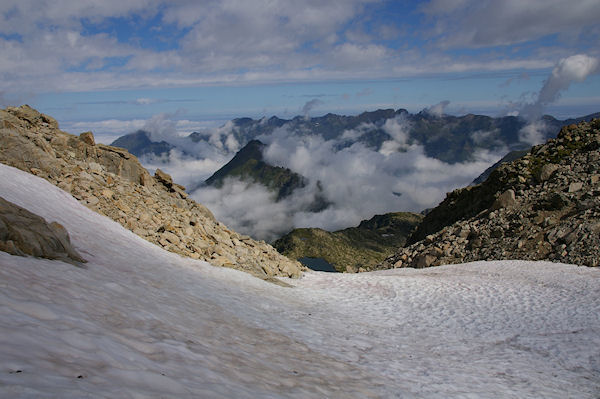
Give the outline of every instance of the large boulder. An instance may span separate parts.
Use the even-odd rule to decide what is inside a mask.
[[[87,262],[72,246],[68,232],[63,226],[55,222],[49,223],[41,217],[0,197],[0,250],[18,256],[31,256],[43,258],[60,260],[78,265]]]

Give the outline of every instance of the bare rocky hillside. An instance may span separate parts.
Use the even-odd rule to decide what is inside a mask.
[[[562,128],[556,139],[551,139],[545,144],[536,146],[525,156],[513,162],[500,166],[481,184],[457,190],[448,194],[444,201],[430,212],[409,239],[407,247],[401,248],[375,268],[382,269],[396,267],[425,267],[481,260],[516,259],[533,260],[545,260],[591,266],[600,266],[600,118],[588,123],[573,124]]]
[[[52,118],[25,105],[0,110],[0,162],[34,174],[51,182],[71,194],[89,208],[114,220],[141,237],[166,249],[184,256],[205,260],[213,264],[242,270],[264,279],[272,280],[272,276],[299,277],[303,267],[297,262],[284,257],[268,244],[237,233],[216,220],[209,210],[188,197],[184,188],[172,181],[171,177],[159,170],[152,176],[141,166],[136,157],[123,149],[95,143],[92,132],[88,132],[75,136],[59,130],[58,123]]]

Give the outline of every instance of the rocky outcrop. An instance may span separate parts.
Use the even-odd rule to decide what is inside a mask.
[[[386,259],[378,268],[406,267],[424,267],[480,260],[509,259],[546,260],[590,266],[600,266],[600,118],[591,122],[563,127],[557,137],[542,145],[535,146],[527,155],[511,163],[504,164],[494,171],[484,183],[449,193],[444,201],[429,213],[409,240],[409,245]]]
[[[261,278],[271,280],[273,276],[297,277],[301,274],[302,266],[280,254],[268,244],[234,232],[216,220],[208,209],[187,197],[184,187],[174,183],[169,175],[158,170],[154,178],[143,168],[135,156],[123,149],[96,143],[90,131],[77,136],[60,131],[56,120],[27,106],[0,109],[0,162],[10,165],[44,178],[71,194],[89,208],[114,220],[145,239],[178,254],[208,261],[213,264],[243,270]]]
[[[86,262],[71,244],[67,230],[60,224],[56,222],[49,223],[41,217],[0,197],[0,251],[19,256],[32,256],[42,258],[61,260],[78,266]]]

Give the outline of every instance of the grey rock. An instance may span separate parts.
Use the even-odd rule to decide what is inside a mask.
[[[539,173],[536,177],[539,182],[543,182],[549,179],[559,168],[559,166],[555,164],[550,163],[542,166]]]
[[[72,246],[68,232],[63,226],[56,222],[48,223],[41,217],[0,197],[0,250],[19,256],[32,256],[42,258],[61,260],[73,264],[80,265],[86,262]]]
[[[570,200],[562,193],[558,192],[554,192],[547,195],[545,199],[541,203],[540,208],[543,209],[552,211],[553,210],[560,210],[566,207],[570,204]]]
[[[490,209],[493,211],[503,208],[507,208],[512,207],[516,205],[516,199],[514,190],[508,189],[497,198]]]
[[[92,132],[90,131],[82,133],[79,135],[79,139],[85,143],[91,146],[95,146],[96,145],[94,136]]]
[[[413,262],[415,268],[424,268],[432,266],[433,264],[437,259],[437,257],[429,254],[422,254],[417,256]]]
[[[573,182],[569,184],[568,191],[569,193],[573,193],[579,191],[583,188],[583,183],[581,182]]]
[[[171,176],[160,169],[156,169],[155,174],[154,176],[157,181],[162,184],[166,187],[170,189],[173,185],[173,181]]]

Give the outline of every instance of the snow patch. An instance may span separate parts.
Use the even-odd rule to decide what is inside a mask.
[[[128,232],[118,224],[83,207],[69,195],[41,179],[0,164],[0,192],[3,197],[51,221],[57,221],[66,227],[76,248],[89,261],[85,270],[62,262],[12,256],[0,251],[0,397],[209,397],[213,398],[428,397],[598,398],[600,382],[600,270],[553,263],[513,261],[479,262],[420,270],[404,269],[354,275],[311,272],[299,280],[286,280],[293,288],[279,287],[235,270],[220,268],[169,253]]]

